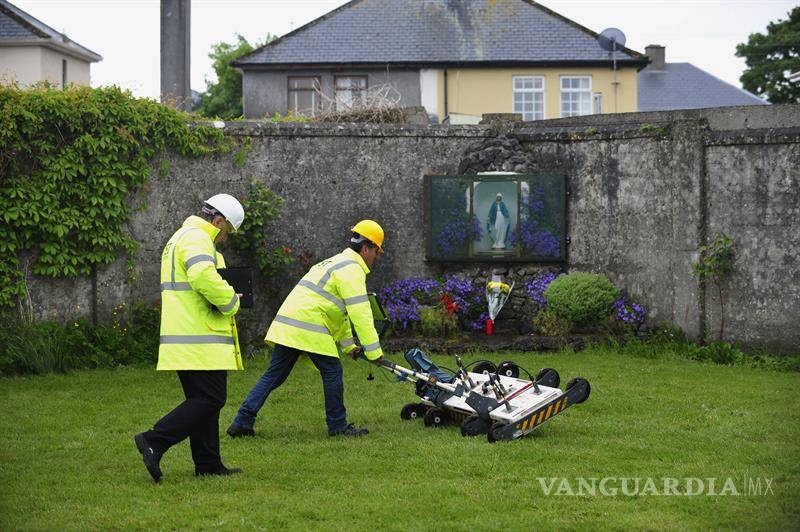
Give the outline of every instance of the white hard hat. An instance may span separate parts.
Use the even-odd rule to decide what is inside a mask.
[[[215,195],[205,201],[206,204],[220,212],[232,226],[235,233],[241,225],[244,219],[244,210],[240,202],[231,195],[222,193]]]

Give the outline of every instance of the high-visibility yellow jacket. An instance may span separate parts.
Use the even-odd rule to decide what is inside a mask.
[[[339,352],[348,353],[356,347],[352,333],[354,329],[367,358],[373,361],[383,355],[375,327],[366,289],[366,276],[370,271],[360,255],[349,248],[342,252],[313,266],[288,295],[270,326],[266,336],[267,344],[280,344],[310,353],[339,357]]]
[[[233,317],[240,307],[239,299],[234,290],[217,272],[217,268],[223,268],[225,264],[223,256],[215,250],[214,239],[220,230],[198,216],[190,216],[168,242],[162,254],[161,271],[161,283],[162,305],[158,370],[235,370],[243,368],[235,322]]]

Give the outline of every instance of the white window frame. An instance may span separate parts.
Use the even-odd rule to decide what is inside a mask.
[[[593,114],[593,102],[592,79],[592,75],[562,75],[559,79],[559,117],[580,116]],[[565,93],[587,93],[589,97],[585,113],[580,111],[576,114],[564,114],[563,102]],[[563,81],[567,79],[575,79],[588,80],[589,84],[588,88],[576,89],[571,88],[565,89],[563,86]]]
[[[546,83],[545,76],[531,75],[516,75],[512,77],[512,113],[518,113],[514,99],[516,94],[541,94],[541,115],[537,117],[536,104],[536,100],[533,101],[534,107],[533,115],[528,119],[525,115],[524,111],[518,114],[523,114],[523,120],[527,121],[542,120],[546,118]],[[541,86],[540,90],[536,88],[528,89],[516,89],[516,80],[525,80],[527,79],[539,80]],[[522,101],[523,109],[526,102]]]
[[[345,75],[334,75],[334,101],[337,110],[345,111],[352,108],[359,103],[358,100],[363,101],[366,93],[369,87],[369,77],[365,74],[360,75],[350,74]],[[353,82],[356,78],[363,81],[363,87],[354,87]],[[347,81],[348,86],[344,87],[338,85],[343,81]]]

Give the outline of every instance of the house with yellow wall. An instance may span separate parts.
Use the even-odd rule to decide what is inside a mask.
[[[637,73],[649,63],[646,56],[622,46],[613,53],[600,46],[597,33],[531,0],[354,0],[231,63],[243,73],[243,101],[245,117],[253,118],[290,113],[313,115],[330,108],[347,108],[377,87],[390,86],[402,106],[423,106],[434,121],[474,122],[484,113],[520,113],[526,121],[598,113],[631,112],[637,111]]]

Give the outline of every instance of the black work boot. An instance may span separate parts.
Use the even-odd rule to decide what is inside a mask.
[[[240,468],[228,468],[223,465],[219,469],[211,470],[201,470],[195,469],[195,476],[228,476],[241,473],[244,471]]]
[[[253,428],[249,428],[245,427],[232,423],[225,432],[232,438],[235,438],[249,436],[254,436],[255,432]]]
[[[358,436],[365,435],[369,433],[368,429],[364,428],[357,428],[351,423],[346,426],[345,428],[333,431],[329,431],[329,436],[337,436],[341,435],[346,436]]]
[[[160,464],[162,453],[158,452],[149,444],[144,435],[144,433],[140,433],[134,436],[134,441],[138,451],[142,454],[143,462],[149,473],[155,482],[159,482],[162,475]]]

